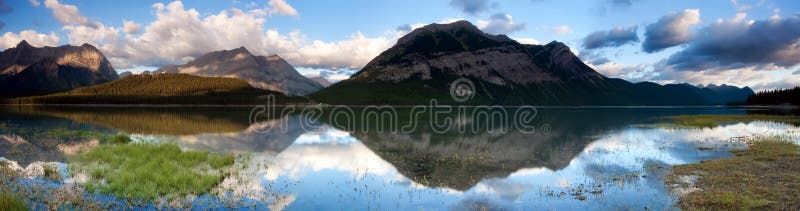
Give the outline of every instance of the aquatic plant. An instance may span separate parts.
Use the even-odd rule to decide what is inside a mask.
[[[72,159],[70,170],[71,174],[87,173],[90,179],[84,184],[87,191],[113,195],[121,198],[154,200],[161,197],[172,198],[190,195],[201,195],[208,192],[219,183],[228,174],[225,168],[231,166],[234,162],[234,157],[212,154],[201,151],[182,151],[176,144],[120,144],[116,145],[105,145],[79,155]]]
[[[24,200],[23,199],[12,194],[3,192],[4,193],[0,193],[0,210],[11,211],[23,211],[28,210]]]
[[[84,138],[96,138],[104,143],[121,144],[125,144],[131,142],[130,136],[123,134],[108,134],[95,131],[79,130],[73,130],[65,129],[61,128],[47,131],[43,134],[46,136],[55,137],[61,139]]]
[[[57,166],[49,164],[45,164],[41,167],[43,168],[44,178],[49,179],[55,181],[61,181],[62,179],[62,177],[59,171]]]

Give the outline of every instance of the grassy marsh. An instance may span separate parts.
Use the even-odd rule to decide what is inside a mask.
[[[121,198],[154,200],[161,197],[173,198],[192,195],[201,195],[208,192],[225,178],[227,173],[224,169],[234,164],[234,157],[211,154],[207,152],[197,151],[182,151],[177,145],[169,144],[154,145],[150,144],[122,144],[120,145],[105,145],[79,155],[72,159],[70,166],[70,173],[74,175],[84,173],[88,175],[88,180],[85,184],[87,191],[113,195]]]
[[[47,136],[53,137],[61,139],[78,138],[96,138],[105,143],[119,144],[123,144],[131,142],[130,136],[123,134],[115,134],[115,135],[98,132],[93,131],[79,130],[56,129],[54,130],[46,131],[45,134]]]
[[[737,156],[732,158],[704,161],[699,163],[674,166],[672,172],[667,178],[667,183],[680,184],[683,176],[696,176],[693,186],[699,188],[699,190],[686,194],[679,199],[678,204],[681,208],[692,210],[747,210],[754,209],[787,210],[800,208],[800,178],[797,174],[800,170],[800,146],[776,137],[762,137],[761,140],[751,143],[748,149],[731,151]]]
[[[0,193],[0,210],[13,211],[21,211],[28,210],[28,208],[23,199],[13,194],[9,193]]]

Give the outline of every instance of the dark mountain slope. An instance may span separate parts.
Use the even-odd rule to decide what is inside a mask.
[[[521,44],[503,35],[492,35],[481,32],[478,28],[466,21],[460,21],[449,24],[433,24],[417,29],[398,40],[397,44],[379,55],[350,78],[311,95],[317,101],[330,104],[428,104],[431,99],[435,99],[441,104],[462,104],[453,100],[450,95],[451,83],[461,78],[468,79],[474,87],[474,97],[463,104],[484,105],[620,105],[708,105],[717,104],[717,99],[711,99],[698,88],[679,85],[660,85],[653,83],[632,83],[619,79],[607,78],[583,63],[565,44],[554,41],[545,45],[529,45]]]
[[[255,88],[267,89],[284,93],[288,95],[305,95],[316,91],[324,87],[316,82],[303,76],[299,73],[288,63],[277,55],[267,56],[256,56],[251,54],[245,47],[235,49],[211,52],[204,55],[184,65],[175,65],[163,67],[156,71],[158,73],[182,73],[200,76],[215,77],[235,77],[246,81]]]
[[[103,83],[117,79],[118,75],[103,54],[93,46],[86,44],[79,46],[72,46],[48,47],[38,48],[31,46],[23,40],[16,47],[8,49],[0,53],[0,96],[22,96],[44,94],[71,90],[80,87]]]

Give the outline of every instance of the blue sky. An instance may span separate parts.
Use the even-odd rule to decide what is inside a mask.
[[[792,73],[798,70],[800,51],[797,47],[800,29],[796,21],[800,6],[796,1],[756,0],[661,1],[651,0],[527,0],[507,1],[485,0],[395,1],[222,0],[216,1],[179,1],[5,0],[0,5],[1,34],[0,49],[12,48],[23,38],[35,46],[91,43],[98,47],[119,71],[151,70],[163,65],[184,63],[206,52],[246,46],[253,54],[279,54],[306,75],[322,75],[333,81],[344,79],[391,45],[411,28],[463,19],[469,21],[490,33],[502,33],[526,43],[546,43],[553,40],[564,42],[585,61],[607,76],[624,78],[633,81],[653,81],[664,83],[720,84],[725,83],[762,89],[800,85],[800,75]],[[769,55],[756,58],[743,54],[712,52],[721,43],[733,43],[729,49],[757,52]],[[597,33],[595,41],[604,47],[587,48],[588,35]],[[776,40],[781,40],[759,48],[751,46]],[[644,50],[645,41],[657,47]],[[717,39],[722,35],[730,35],[730,40]],[[620,36],[609,32],[615,28],[619,29]]]

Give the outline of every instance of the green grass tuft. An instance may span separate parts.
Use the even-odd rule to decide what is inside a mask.
[[[126,144],[131,142],[132,141],[129,136],[121,134],[117,134],[119,135],[115,135],[109,138],[109,143],[118,144]]]
[[[217,155],[199,151],[182,151],[177,145],[169,144],[158,145],[148,144],[126,144],[122,145],[105,145],[75,157],[70,164],[70,170],[72,174],[83,172],[89,173],[90,181],[86,183],[87,190],[91,192],[98,192],[128,199],[141,199],[152,200],[162,197],[172,198],[190,195],[199,195],[207,193],[223,179],[225,174],[225,168],[233,165],[234,157]]]
[[[28,210],[28,208],[24,200],[19,197],[16,196],[9,193],[0,193],[0,210],[11,211],[23,211]]]
[[[53,129],[55,130],[46,131],[45,134],[47,136],[53,137],[61,139],[82,138],[95,138],[99,139],[102,143],[121,144],[126,144],[132,141],[128,135],[122,134],[118,134],[114,135],[102,133],[94,131],[79,130],[57,129]]]
[[[59,171],[57,166],[49,164],[47,164],[42,166],[43,168],[44,174],[44,178],[55,181],[61,181],[62,179],[62,177]]]

